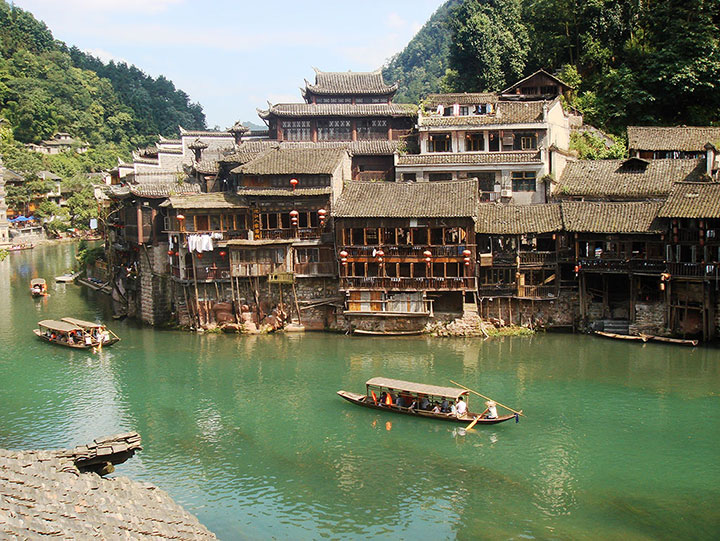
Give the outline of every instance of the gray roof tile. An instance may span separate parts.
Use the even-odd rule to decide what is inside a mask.
[[[720,149],[720,127],[690,127],[686,126],[672,127],[651,127],[629,126],[627,129],[629,150],[674,151],[702,151],[708,142]]]
[[[506,163],[543,163],[539,152],[499,152],[469,153],[441,153],[411,154],[401,155],[398,159],[398,165],[464,165]]]
[[[417,113],[417,106],[412,104],[318,104],[297,103],[275,104],[267,110],[258,110],[259,117],[266,119],[272,116],[296,118],[300,117],[328,117],[332,116],[343,117],[414,117]]]
[[[420,117],[418,123],[422,127],[490,126],[494,125],[540,123],[544,121],[543,107],[546,102],[540,101],[532,101],[528,102],[497,102],[496,107],[496,112],[492,114],[478,115],[454,116],[424,115]]]
[[[477,210],[477,182],[471,181],[423,182],[367,182],[357,181],[347,182],[332,212],[333,216],[340,218],[347,217],[439,218],[444,217],[475,217]]]
[[[667,200],[660,210],[658,216],[672,218],[720,218],[720,183],[712,182],[680,182],[674,184]]]
[[[590,202],[586,201],[580,202],[561,202],[564,230],[571,232],[582,232],[615,234],[624,233],[652,233],[662,231],[662,226],[657,219],[658,212],[663,202]]]
[[[390,85],[386,84],[383,80],[382,73],[380,70],[372,72],[324,72],[316,70],[316,80],[314,85],[306,81],[306,90],[315,94],[330,95],[355,94],[380,95],[394,93],[398,87],[397,83]]]
[[[540,204],[518,205],[499,203],[479,203],[478,212],[475,231],[482,234],[513,235],[528,233],[547,233],[561,230],[563,225],[560,204]]]
[[[258,155],[255,159],[237,167],[231,173],[253,175],[332,175],[347,155],[347,151],[343,149],[281,149],[275,148]]]

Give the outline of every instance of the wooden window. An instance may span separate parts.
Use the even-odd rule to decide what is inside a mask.
[[[451,152],[451,138],[449,133],[438,133],[436,134],[430,134],[428,144],[428,152]]]
[[[287,141],[312,141],[311,125],[309,120],[287,120],[282,122],[283,139]]]
[[[536,173],[533,171],[522,171],[518,172],[512,172],[511,176],[512,180],[513,190],[515,192],[532,191],[536,191]]]
[[[498,131],[491,131],[489,134],[489,143],[488,150],[491,152],[496,152],[500,150],[500,135]]]
[[[484,151],[484,133],[467,133],[465,141],[465,151],[469,152],[472,151]]]
[[[469,112],[469,107],[467,106],[460,106],[460,116],[468,116]]]
[[[319,120],[317,124],[318,140],[321,141],[348,141],[352,140],[352,136],[351,121],[344,119],[334,119],[330,120]]]
[[[209,221],[207,215],[198,215],[195,217],[196,229],[198,231],[207,231],[209,228]]]
[[[450,172],[444,172],[442,173],[430,173],[428,179],[429,177],[429,181],[448,181],[452,180],[452,173]]]
[[[415,181],[416,181],[416,173],[403,173],[402,176],[402,180],[406,182]]]
[[[378,233],[378,229],[374,228],[365,228],[366,240],[366,245],[375,245],[379,244]]]
[[[356,126],[357,136],[359,140],[372,140],[387,139],[388,133],[388,121],[385,119],[361,119],[356,121]]]

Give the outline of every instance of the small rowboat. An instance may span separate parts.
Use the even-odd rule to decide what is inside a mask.
[[[120,339],[117,335],[110,330],[106,328],[104,324],[87,321],[69,317],[65,317],[60,320],[81,328],[85,334],[91,336],[92,342],[96,345],[109,346],[119,341]]]
[[[41,278],[36,278],[31,280],[30,285],[30,292],[33,297],[41,297],[47,295],[47,285],[45,279]]]
[[[344,399],[354,404],[370,408],[428,418],[459,423],[483,424],[497,424],[513,419],[518,420],[517,414],[504,415],[493,418],[486,418],[482,414],[467,412],[460,416],[448,413],[435,413],[429,409],[422,409],[418,406],[414,407],[404,406],[415,401],[420,404],[424,397],[430,404],[444,400],[456,402],[461,397],[467,402],[469,391],[464,389],[429,385],[386,378],[377,377],[366,381],[366,394],[360,394],[341,390],[336,393]],[[380,398],[384,395],[392,397],[387,404]],[[401,405],[398,405],[398,399],[402,399]]]
[[[55,344],[77,349],[90,349],[96,347],[98,343],[87,343],[84,338],[84,330],[80,327],[63,321],[49,320],[38,321],[38,328],[33,331],[40,339]]]

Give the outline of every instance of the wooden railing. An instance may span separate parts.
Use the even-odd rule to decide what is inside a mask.
[[[314,275],[337,275],[337,264],[333,261],[326,261],[324,262],[295,263],[294,268],[294,273],[297,275],[313,276]]]
[[[672,262],[668,264],[668,271],[673,276],[696,277],[715,276],[717,268],[715,264],[695,263]]]
[[[407,300],[388,299],[384,300],[347,300],[347,312],[354,313],[370,313],[378,315],[385,314],[428,315],[431,313],[433,300],[429,299]]]
[[[232,276],[237,277],[266,276],[277,271],[285,270],[284,264],[264,263],[235,263],[231,265],[231,272]]]
[[[557,297],[557,287],[554,285],[541,285],[537,286],[529,285],[519,285],[517,297],[528,298],[532,298],[541,299]]]
[[[556,252],[520,252],[520,261],[521,265],[540,265],[553,264],[557,262]]]
[[[222,240],[237,239],[248,239],[248,229],[232,230],[212,230],[190,231],[186,229],[184,230],[165,230],[162,232],[173,235],[198,235],[218,233],[222,234],[223,238]]]
[[[204,282],[218,280],[228,280],[230,277],[230,267],[206,267],[198,266],[195,270],[195,279],[193,274],[193,269],[190,265],[184,268],[184,278],[182,278],[181,271],[181,267],[174,265],[171,268],[171,273],[174,278],[178,279],[191,281],[194,279]]]
[[[368,258],[373,257],[373,252],[381,248],[386,257],[403,257],[423,259],[425,257],[423,252],[429,250],[432,254],[432,258],[443,257],[447,257],[464,258],[463,251],[467,249],[473,250],[474,245],[466,245],[389,245],[378,248],[378,246],[350,246],[339,248],[339,252],[343,250],[347,251],[350,257],[355,257]]]
[[[667,266],[663,260],[653,259],[638,259],[608,258],[604,257],[602,258],[584,258],[577,261],[578,265],[585,270],[602,270],[624,272],[630,271],[660,273],[665,272]]]
[[[271,239],[275,240],[284,239],[311,239],[320,238],[322,229],[318,227],[312,228],[272,229],[260,229],[260,239]]]
[[[400,290],[474,290],[476,287],[476,281],[475,277],[415,278],[361,277],[343,277],[339,280],[341,289],[367,289]]]
[[[516,284],[507,284],[504,283],[500,284],[483,284],[478,287],[478,294],[482,297],[511,297],[515,295],[517,290]]]

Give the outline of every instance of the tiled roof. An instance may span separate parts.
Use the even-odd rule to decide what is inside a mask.
[[[640,160],[630,159],[628,160],[582,160],[568,162],[554,192],[555,197],[573,196],[628,199],[665,196],[669,193],[673,182],[688,180],[699,180],[705,173],[704,159],[673,159],[651,160],[647,162]]]
[[[543,75],[553,80],[562,86],[569,89],[574,88],[569,85],[557,77],[550,73],[542,69],[540,69],[528,76],[515,83],[509,87],[500,92],[503,94],[511,94],[515,89],[519,87],[527,81],[539,75]]]
[[[662,228],[657,219],[658,212],[663,202],[573,202],[561,202],[564,230],[572,232],[608,233],[650,233],[662,231]]]
[[[342,161],[344,156],[347,156],[347,151],[342,149],[314,149],[272,149],[259,155],[253,160],[232,170],[231,173],[254,175],[319,175],[332,175]]]
[[[419,127],[483,126],[511,124],[543,123],[543,105],[548,102],[538,101],[530,101],[528,102],[497,102],[496,107],[496,112],[492,114],[482,115],[450,116],[424,115],[419,118]]]
[[[629,126],[627,130],[628,138],[628,147],[633,150],[684,151],[702,151],[708,142],[720,149],[720,127],[647,127]]]
[[[431,153],[425,154],[408,154],[399,156],[397,165],[461,165],[512,163],[542,163],[541,157],[539,152],[489,152],[487,153],[458,153],[436,154]]]
[[[120,187],[113,186],[108,194],[112,197],[119,198],[126,197],[132,195],[140,197],[155,198],[165,198],[171,195],[201,193],[200,185],[189,183],[179,183],[175,181],[166,183],[151,183],[131,184]]]
[[[264,119],[274,116],[295,118],[300,117],[323,117],[328,116],[351,117],[414,117],[417,113],[417,106],[412,104],[318,104],[296,103],[274,104],[267,110],[258,110],[259,116]]]
[[[353,155],[390,155],[405,149],[406,145],[404,141],[388,140],[374,140],[347,142],[280,142],[276,140],[265,140],[261,141],[249,141],[240,145],[235,153],[221,158],[221,162],[242,164],[246,163],[260,154],[272,148],[289,149],[346,149]]]
[[[474,217],[477,211],[477,182],[471,181],[423,182],[371,182],[357,181],[347,182],[332,212],[335,217],[431,218],[454,217]]]
[[[659,217],[676,218],[720,218],[720,183],[710,182],[683,182],[674,184],[667,200],[658,213]]]
[[[245,196],[257,196],[280,197],[318,196],[325,195],[329,195],[331,192],[331,187],[328,186],[324,187],[298,188],[294,190],[287,188],[252,188],[238,187],[238,194]]]
[[[179,195],[170,196],[168,201],[160,205],[179,209],[224,209],[243,208],[247,207],[247,201],[242,197],[232,193],[222,192],[215,192],[211,193],[207,193]]]
[[[122,463],[140,448],[138,433],[128,433],[98,440],[89,445],[61,451],[16,451],[0,450],[0,539],[35,539],[53,537],[65,539],[167,539],[194,540],[215,539],[214,535],[170,498],[167,493],[147,483],[139,483],[124,477],[105,478],[93,472],[109,462],[115,464]],[[95,466],[87,466],[95,460]]]
[[[538,204],[518,205],[494,203],[479,203],[475,231],[482,234],[511,235],[530,233],[547,233],[561,230],[563,225],[560,204]]]
[[[388,86],[383,80],[381,70],[370,72],[322,72],[316,69],[316,83],[313,85],[306,81],[306,87],[307,91],[317,94],[329,95],[338,94],[363,94],[378,95],[394,93],[398,87],[397,83]]]
[[[233,138],[233,136],[230,132],[224,131],[198,130],[187,130],[180,126],[179,128],[181,137],[218,137]]]
[[[499,100],[497,94],[493,93],[447,93],[443,94],[433,93],[428,95],[424,101],[424,105],[428,108],[434,109],[439,105],[455,104],[466,105],[474,105],[488,103],[495,103]]]

